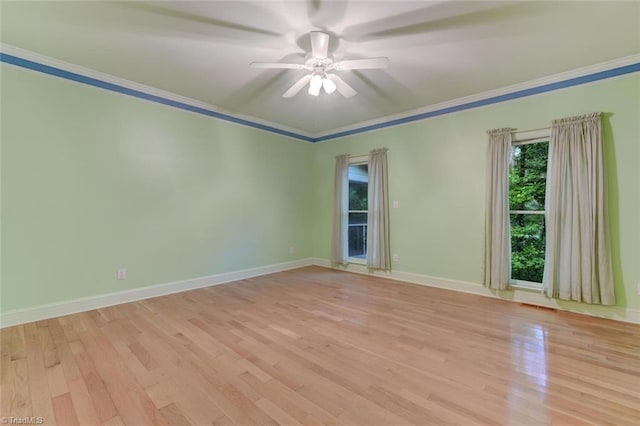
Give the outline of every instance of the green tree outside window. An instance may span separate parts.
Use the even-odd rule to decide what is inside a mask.
[[[511,257],[512,279],[541,283],[543,278],[546,240],[545,214],[516,213],[515,211],[545,211],[546,180],[549,143],[543,142],[530,144],[517,145],[512,148],[512,164],[509,175],[509,189],[511,237]]]

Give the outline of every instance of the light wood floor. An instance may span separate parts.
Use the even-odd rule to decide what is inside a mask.
[[[71,425],[220,424],[347,424],[352,425],[453,424],[502,424],[525,425],[552,424],[640,424],[640,326],[523,306],[514,303],[319,268],[311,267],[188,292],[2,329],[1,415],[15,417],[42,416],[47,424]]]

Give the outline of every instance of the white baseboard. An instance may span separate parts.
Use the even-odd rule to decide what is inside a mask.
[[[8,311],[0,313],[0,328],[76,313],[109,306],[201,288],[312,265],[333,268],[329,260],[320,258],[307,258],[294,261],[223,273],[106,294]],[[640,310],[615,306],[600,306],[561,301],[549,298],[538,292],[524,290],[492,291],[477,283],[434,277],[426,275],[399,271],[370,273],[364,265],[351,264],[346,268],[335,268],[349,272],[372,275],[378,277],[501,299],[521,303],[525,303],[593,316],[640,324]]]
[[[208,276],[149,286],[106,294],[35,306],[27,308],[12,310],[0,313],[0,324],[1,328],[100,308],[155,297],[206,287],[273,273],[313,265],[313,258],[307,258],[300,260],[217,274]]]
[[[313,264],[319,266],[347,271],[355,273],[372,275],[383,278],[468,293],[515,302],[528,304],[599,317],[632,323],[640,324],[640,310],[615,306],[590,305],[581,303],[556,300],[536,291],[515,289],[506,291],[496,291],[488,289],[480,284],[400,271],[384,272],[376,271],[372,273],[364,265],[350,264],[345,268],[334,268],[328,259],[314,258]]]

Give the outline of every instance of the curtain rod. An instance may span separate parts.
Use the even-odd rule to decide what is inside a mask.
[[[550,125],[549,127],[538,128],[534,129],[521,130],[515,129],[510,132],[512,133],[521,133],[538,131],[545,130],[549,130],[551,129]]]
[[[388,152],[388,148],[384,147],[382,148],[376,148],[367,153],[361,154],[355,155],[357,154],[348,154],[349,158],[364,157],[368,157],[371,153],[372,151],[383,150],[387,150]]]

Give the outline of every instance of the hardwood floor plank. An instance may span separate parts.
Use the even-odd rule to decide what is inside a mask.
[[[42,348],[45,367],[49,368],[60,364],[57,348],[54,341],[52,336],[48,326],[43,326],[37,328],[40,338]]]
[[[24,326],[20,325],[18,326],[10,328],[11,338],[9,347],[10,351],[10,360],[13,361],[24,359],[26,358],[26,342],[24,334]]]
[[[193,424],[203,424],[210,423],[221,417],[223,414],[214,401],[213,396],[219,393],[216,388],[219,382],[211,383],[198,367],[198,359],[171,334],[167,335],[161,331],[165,327],[157,328],[153,323],[137,318],[133,319],[142,332],[141,341],[155,356],[160,367],[152,371],[157,383],[165,393],[158,395],[159,389],[153,389],[154,395],[154,403],[162,403],[157,398],[167,398],[178,405],[185,416]]]
[[[107,421],[103,423],[102,422],[103,426],[126,426],[119,416],[114,416],[116,417],[113,417]]]
[[[173,401],[168,391],[165,387],[158,383],[157,383],[145,389],[146,392],[157,408],[160,409],[172,403]]]
[[[11,397],[9,407],[9,413],[16,413],[14,417],[27,417],[32,416],[32,408],[29,385],[28,378],[28,371],[27,360],[22,358],[11,361],[9,375],[10,373],[10,384],[8,388],[8,392]]]
[[[498,300],[316,267],[308,267],[3,329],[0,333],[0,409],[5,416],[43,416],[48,424],[159,425],[219,424],[350,425],[453,424],[640,425],[640,326],[562,312],[538,309]]]
[[[230,404],[224,404],[223,410],[227,416],[238,424],[255,424],[266,425],[270,424],[274,425],[278,424],[272,419],[241,392],[236,387],[231,384],[226,384],[220,387],[221,393]]]
[[[129,345],[129,348],[131,351],[145,368],[150,371],[155,369],[159,367],[159,365],[153,358],[145,348],[138,342]]]
[[[79,423],[71,397],[69,393],[66,393],[61,395],[54,397],[52,401],[54,409],[56,421],[59,425],[72,426],[78,426]]]
[[[112,419],[118,415],[117,410],[110,395],[105,386],[104,382],[95,367],[89,355],[84,349],[84,344],[82,344],[81,349],[75,353],[75,359],[81,373],[86,386],[99,419],[103,423]]]
[[[337,423],[337,419],[313,401],[307,399],[299,393],[275,379],[265,383],[253,381],[254,385],[259,389],[262,394],[267,396],[273,403],[298,421],[304,424],[315,421],[324,424],[333,424]],[[245,380],[250,376],[242,375]]]
[[[279,424],[284,425],[301,425],[301,423],[296,420],[269,400],[262,398],[256,402],[256,406],[260,408]]]
[[[68,382],[71,399],[73,403],[78,420],[81,425],[96,425],[102,423],[95,408],[90,394],[83,379],[79,379]]]
[[[83,338],[86,349],[97,370],[102,378],[121,419],[127,424],[161,424],[165,423],[159,412],[144,390],[133,378],[124,367],[125,363],[117,356],[117,352],[106,337],[100,332],[89,338]]]
[[[29,382],[30,395],[33,415],[37,417],[42,417],[48,425],[55,425],[56,421],[51,394],[49,390],[48,378],[43,355],[38,329],[34,323],[24,325],[25,331],[27,355],[27,363]]]
[[[345,424],[353,424],[372,425],[376,424],[385,425],[394,425],[398,426],[405,425],[412,425],[409,421],[375,404],[364,398],[359,396],[355,400],[345,412],[339,416],[339,420]]]
[[[47,368],[46,370],[50,392],[52,397],[56,397],[65,394],[69,392],[66,379],[64,373],[63,366],[59,363],[55,365]]]
[[[167,405],[160,409],[161,414],[169,425],[174,426],[190,426],[191,424],[181,412],[175,403],[172,403]]]

